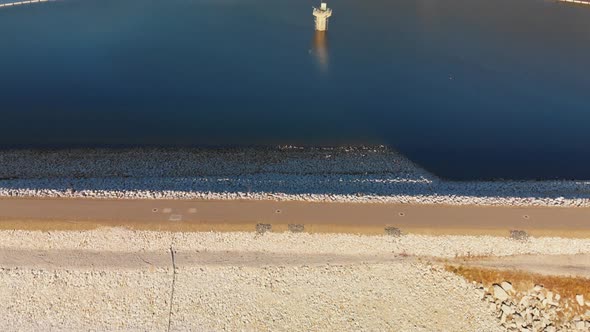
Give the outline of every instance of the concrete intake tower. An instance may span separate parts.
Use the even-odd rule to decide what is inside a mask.
[[[320,8],[313,8],[313,15],[315,18],[315,30],[318,31],[326,31],[328,28],[328,19],[332,14],[332,10],[328,8],[327,7],[327,3],[323,2],[322,2],[320,6]]]

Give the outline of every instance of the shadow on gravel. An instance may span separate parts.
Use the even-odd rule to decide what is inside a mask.
[[[185,149],[169,150],[147,149],[111,150],[8,151],[0,152],[0,196],[42,195],[47,196],[93,196],[96,191],[109,192],[109,196],[122,196],[127,191],[141,192],[149,194],[167,192],[167,197],[174,193],[257,194],[313,195],[361,197],[366,196],[380,197],[395,196],[430,197],[443,196],[453,198],[453,196],[548,199],[590,199],[590,181],[484,181],[458,182],[442,180],[421,168],[400,154],[385,147],[325,148],[290,148],[257,148],[212,150],[208,149]]]

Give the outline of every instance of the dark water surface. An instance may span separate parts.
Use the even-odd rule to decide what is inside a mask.
[[[0,9],[0,146],[209,145],[294,144],[387,144],[439,175],[457,179],[494,178],[563,178],[590,179],[590,7],[539,0],[339,0],[327,3],[334,11],[327,36],[313,32],[312,0],[69,0]]]

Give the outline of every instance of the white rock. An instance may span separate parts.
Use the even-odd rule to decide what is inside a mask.
[[[526,296],[523,296],[519,302],[519,305],[524,307],[528,307],[530,304],[530,297],[525,295]]]
[[[541,321],[539,320],[534,320],[532,326],[533,326],[533,330],[535,331],[539,331],[544,328],[544,327]]]
[[[579,304],[577,305],[584,306],[585,302],[584,301],[584,296],[581,294],[577,294],[575,298],[576,298],[576,302]]]
[[[504,304],[501,306],[501,310],[504,314],[509,315],[513,313],[514,311],[512,307]]]
[[[494,297],[499,300],[502,301],[504,301],[508,299],[509,297],[507,293],[500,285],[496,284],[494,284],[493,287],[494,293]]]
[[[507,318],[507,314],[503,313],[501,315],[500,321],[502,324],[506,323]]]
[[[513,287],[511,283],[506,281],[504,281],[499,285],[508,293],[510,293],[513,289]]]
[[[546,298],[549,303],[552,303],[553,301],[553,292],[549,291],[546,294]]]

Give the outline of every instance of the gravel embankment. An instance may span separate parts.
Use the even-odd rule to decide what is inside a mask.
[[[14,266],[10,267],[2,266],[0,270],[0,330],[5,331],[80,331],[84,330],[107,331],[166,331],[168,325],[172,270],[168,268],[153,269],[119,270],[105,268],[84,270],[71,268],[47,269]]]
[[[172,317],[172,327],[176,330],[249,330],[292,331],[296,330],[319,331],[500,331],[498,322],[476,293],[473,285],[456,276],[426,265],[401,262],[400,263],[376,264],[249,267],[200,267],[180,268],[176,279],[175,297],[177,308]]]
[[[476,286],[441,268],[393,253],[379,237],[292,234],[291,243],[300,243],[294,247],[284,244],[285,236],[278,234],[257,235],[253,233],[167,233],[107,229],[81,232],[38,232],[0,231],[0,317],[0,328],[5,331],[49,329],[54,330],[167,330],[169,324],[171,331],[196,330],[316,330],[477,331],[500,331],[500,325],[489,306],[481,300]],[[414,245],[412,241],[399,244],[398,252],[411,252]],[[168,250],[170,259],[165,266],[162,257]],[[124,262],[131,259],[133,253],[139,258],[126,266]],[[170,252],[171,247],[175,254],[174,261]]]
[[[154,149],[114,150],[4,151],[0,153],[0,197],[78,197],[101,198],[157,199],[244,199],[315,201],[406,203],[423,204],[538,206],[559,206],[590,207],[590,181],[490,181],[456,182],[443,180],[422,169],[401,155],[384,147],[331,148],[284,148],[204,149],[162,150]]]
[[[0,316],[0,327],[3,331],[44,330],[60,331],[79,330],[124,331],[167,331],[170,324],[170,331],[204,330],[211,331],[282,331],[305,330],[337,331],[350,330],[383,331],[501,331],[492,311],[479,298],[475,286],[450,273],[422,264],[401,262],[386,264],[326,264],[287,266],[228,266],[206,265],[178,266],[174,276],[171,269],[118,271],[106,268],[92,269],[64,268],[60,269],[0,268]]]
[[[89,231],[0,231],[0,313],[0,329],[7,331],[48,329],[53,330],[168,330],[176,331],[191,330],[274,330],[462,331],[501,331],[500,306],[490,304],[481,287],[445,270],[433,257],[451,258],[460,256],[534,254],[590,254],[590,239],[532,238],[522,240],[485,236],[431,236],[405,235],[400,237],[335,234],[280,233],[182,233],[126,230],[109,228]]]

